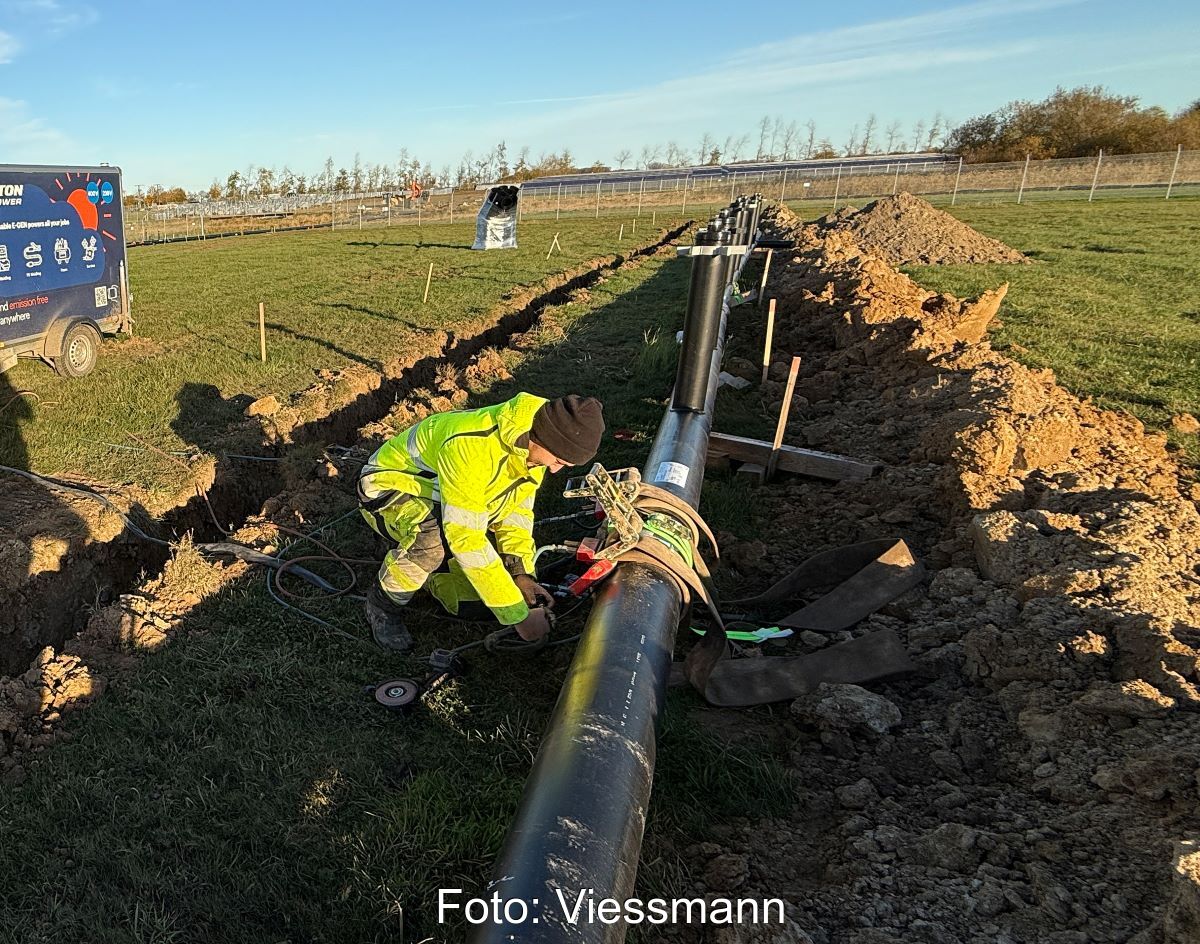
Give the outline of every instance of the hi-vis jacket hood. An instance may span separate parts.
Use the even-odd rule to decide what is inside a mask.
[[[532,572],[535,547],[532,534],[534,496],[545,475],[545,467],[528,468],[528,450],[517,445],[517,440],[531,429],[534,417],[546,399],[522,392],[508,401],[486,408],[432,415],[387,441],[368,461],[359,480],[365,510],[381,509],[404,494],[440,502],[443,532],[453,555],[481,599],[505,625],[522,621],[529,611],[509,572]]]

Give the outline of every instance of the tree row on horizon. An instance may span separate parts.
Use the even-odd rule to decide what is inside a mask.
[[[529,145],[520,148],[514,161],[504,141],[483,152],[466,151],[455,167],[445,164],[437,171],[402,147],[393,163],[364,163],[357,152],[350,167],[337,167],[330,156],[319,171],[308,174],[252,164],[213,181],[206,191],[187,193],[183,188],[155,185],[127,196],[127,202],[174,203],[205,196],[212,200],[312,193],[359,193],[448,186],[471,188],[483,183],[516,183],[544,176],[629,169],[659,170],[667,168],[784,160],[804,160],[920,152],[954,153],[971,163],[1093,156],[1102,148],[1106,154],[1137,153],[1200,148],[1200,98],[1172,116],[1159,106],[1140,106],[1138,97],[1115,94],[1100,86],[1058,89],[1039,102],[1016,100],[954,126],[938,111],[930,120],[920,119],[907,129],[895,120],[882,127],[874,112],[853,127],[839,147],[827,137],[818,137],[815,121],[785,121],[783,117],[763,115],[752,134],[728,135],[720,140],[707,131],[693,147],[674,141],[643,145],[636,156],[627,146],[614,153],[611,164],[597,159],[589,165],[580,164],[568,148],[531,157]]]

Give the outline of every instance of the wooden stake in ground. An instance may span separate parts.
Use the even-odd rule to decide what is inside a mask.
[[[1097,184],[1103,157],[1103,150],[1101,147],[1098,152],[1098,158],[1096,164],[1095,171],[1089,195],[1088,201],[1092,202]]]
[[[433,263],[430,263],[423,297],[423,304],[426,304],[428,299],[433,271]]]
[[[259,326],[260,356],[261,362],[265,363],[267,361],[265,323],[265,303],[260,302],[259,307]]]
[[[790,366],[788,379],[768,463],[766,477],[768,481],[773,477],[778,460],[779,453],[790,409],[801,358],[799,355],[794,355]]]
[[[561,246],[559,243],[559,233],[556,232],[551,243],[547,253],[546,258],[548,260],[555,249],[557,247],[561,253]]]
[[[637,221],[635,218],[632,223],[632,235],[636,235],[636,231]]]
[[[619,242],[623,240],[624,223],[620,224],[618,239]]]
[[[653,211],[652,212],[652,225],[656,225],[656,210],[655,210]]]
[[[758,297],[756,300],[756,307],[761,307],[762,298],[764,297],[771,263],[773,255],[773,249],[768,249],[760,285]],[[772,305],[774,304],[774,300],[772,300]]]
[[[762,363],[762,372],[761,383],[765,384],[768,378],[768,371],[769,367],[775,317],[776,299],[772,298],[769,303],[767,324]]]

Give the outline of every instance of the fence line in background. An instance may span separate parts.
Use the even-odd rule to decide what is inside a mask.
[[[1172,152],[984,164],[922,163],[813,169],[810,174],[794,168],[652,181],[638,177],[606,183],[584,182],[537,188],[522,195],[521,218],[622,215],[655,212],[701,215],[708,206],[725,206],[735,195],[762,192],[789,203],[813,204],[813,217],[845,205],[904,191],[938,202],[944,196],[950,205],[1011,202],[1024,204],[1053,199],[1086,199],[1092,202],[1116,195],[1165,200],[1183,195],[1200,195],[1200,152],[1178,149]],[[280,197],[252,203],[189,204],[125,209],[126,237],[130,244],[182,241],[245,234],[321,228],[337,229],[384,225],[427,225],[474,217],[487,191],[442,189],[415,201],[389,193]]]

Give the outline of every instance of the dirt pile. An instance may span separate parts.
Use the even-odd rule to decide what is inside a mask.
[[[1160,435],[1148,435],[1133,417],[1098,410],[1058,387],[1051,372],[1023,368],[979,340],[996,297],[966,301],[927,292],[874,256],[846,254],[842,231],[830,226],[827,239],[800,252],[778,273],[777,357],[761,395],[778,403],[792,350],[803,355],[788,441],[885,463],[885,471],[867,483],[775,485],[768,500],[771,538],[725,545],[742,589],[753,589],[815,551],[855,541],[901,535],[933,571],[931,582],[864,621],[854,635],[886,627],[900,634],[920,665],[916,677],[875,690],[822,691],[794,706],[790,726],[769,733],[787,742],[798,785],[796,812],[784,820],[729,827],[711,845],[689,849],[698,876],[715,855],[745,856],[749,878],[738,894],[791,892],[797,922],[817,944],[883,944],[894,941],[1047,944],[1194,942],[1199,893],[1194,842],[1200,828],[1200,548],[1200,489],[1181,477]],[[823,636],[803,634],[804,650],[829,644]]]
[[[925,200],[904,192],[874,201],[859,210],[848,207],[805,225],[785,208],[778,208],[764,218],[780,236],[796,240],[801,248],[841,249],[845,253],[855,247],[878,256],[892,265],[922,264],[1025,263],[1031,261],[1018,251],[993,238],[986,236],[949,214],[935,208]]]

